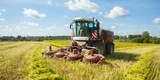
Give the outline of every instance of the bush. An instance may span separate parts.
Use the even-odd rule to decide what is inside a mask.
[[[134,38],[130,41],[132,42],[137,43],[142,43],[142,42],[141,38]]]
[[[149,38],[144,38],[143,41],[143,43],[149,43]]]

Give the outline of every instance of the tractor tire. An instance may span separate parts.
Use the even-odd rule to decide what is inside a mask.
[[[100,50],[100,54],[105,55],[106,53],[106,48],[105,43],[101,42],[100,41],[96,47]]]
[[[113,54],[114,52],[114,43],[108,43],[106,46],[107,55],[108,54]]]
[[[100,50],[95,50],[94,53],[97,54],[105,55],[106,53],[106,47],[104,42],[102,41],[97,41],[99,42],[95,42],[91,44],[87,44],[90,46],[98,48]]]

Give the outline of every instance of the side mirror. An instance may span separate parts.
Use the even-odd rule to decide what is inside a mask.
[[[73,24],[70,24],[70,29],[73,29]]]
[[[72,29],[72,25],[70,23],[70,29]]]

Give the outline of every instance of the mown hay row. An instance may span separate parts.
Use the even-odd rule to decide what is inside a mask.
[[[30,55],[29,57],[30,51],[32,51],[34,49],[35,45],[31,44],[27,44],[25,45],[24,45],[20,47],[15,48],[7,51],[7,53],[6,55],[6,51],[4,51],[0,54],[2,54],[0,58],[1,63],[0,66],[0,79],[5,80],[16,80],[23,79],[28,73],[28,64],[29,60],[28,62]]]
[[[156,72],[154,71],[157,65],[157,63],[153,62],[154,60],[152,57],[154,53],[158,48],[155,48],[143,54],[142,55],[140,59],[133,65],[134,66],[130,68],[132,69],[127,70],[126,77],[127,80],[141,80],[148,79],[153,76]]]
[[[61,78],[61,77],[54,73],[48,66],[43,58],[44,57],[40,54],[41,52],[42,45],[39,45],[33,52],[31,56],[31,65],[30,66],[31,72],[27,78],[26,76],[26,80],[28,79],[31,80],[60,80]]]

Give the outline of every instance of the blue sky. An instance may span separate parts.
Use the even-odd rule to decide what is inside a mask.
[[[115,35],[123,35],[136,34],[140,34],[144,31],[148,31],[149,32],[151,36],[155,36],[160,37],[160,0],[0,0],[0,36],[15,36],[19,35],[28,36],[26,35],[35,36],[47,36],[66,35],[70,35],[72,30],[69,29],[69,25],[74,18],[79,17],[83,17],[90,18],[94,17],[98,19],[99,19],[101,28],[106,29],[108,29],[114,31]]]

